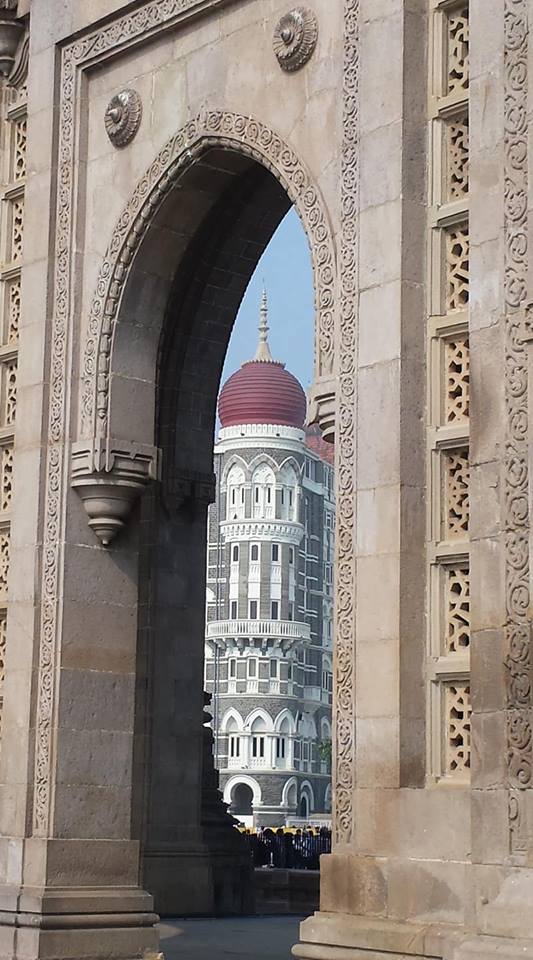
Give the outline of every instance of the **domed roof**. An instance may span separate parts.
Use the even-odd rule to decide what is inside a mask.
[[[284,364],[274,361],[271,355],[267,337],[268,331],[266,293],[263,292],[260,316],[258,347],[254,359],[243,364],[240,369],[227,380],[220,393],[218,409],[220,421],[223,428],[245,424],[269,424],[302,428],[306,417],[306,398],[304,390],[298,380],[286,369]]]

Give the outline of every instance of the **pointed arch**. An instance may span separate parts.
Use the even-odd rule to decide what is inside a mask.
[[[247,717],[245,723],[245,730],[251,731],[256,720],[261,719],[265,725],[265,732],[272,732],[274,728],[272,718],[264,708],[256,707]]]
[[[244,731],[244,722],[243,718],[237,709],[231,706],[224,715],[221,726],[222,733],[226,733],[228,730],[230,722],[234,722],[238,731],[240,732]]]
[[[275,732],[281,732],[281,726],[286,719],[289,725],[289,734],[296,734],[296,726],[293,714],[291,712],[288,708],[284,708],[276,717],[274,723],[274,728]]]
[[[245,478],[245,482],[248,482],[250,478],[250,474],[249,465],[243,457],[236,453],[234,453],[227,461],[224,466],[220,480],[221,490],[224,491],[228,482],[228,475],[234,466],[238,466],[242,469]]]

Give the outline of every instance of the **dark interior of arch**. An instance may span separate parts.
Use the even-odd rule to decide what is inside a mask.
[[[142,848],[142,883],[155,897],[155,909],[163,915],[226,914],[250,911],[251,879],[249,853],[233,827],[217,792],[209,729],[205,725],[203,684],[207,513],[213,464],[213,439],[219,381],[232,328],[245,289],[263,252],[291,202],[278,180],[260,164],[236,153],[219,149],[210,151],[186,173],[161,215],[174,231],[187,234],[167,300],[159,350],[156,391],[156,441],[162,452],[162,481],[142,499],[140,519],[139,623],[133,823]],[[207,211],[194,222],[196,209]],[[203,486],[197,476],[208,478]]]

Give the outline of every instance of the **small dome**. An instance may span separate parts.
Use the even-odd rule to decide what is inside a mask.
[[[294,427],[299,429],[303,428],[306,415],[306,396],[301,384],[283,365],[272,359],[267,339],[268,332],[266,295],[263,291],[258,348],[254,359],[243,364],[241,368],[228,379],[221,390],[218,409],[222,428],[245,424],[269,424]]]

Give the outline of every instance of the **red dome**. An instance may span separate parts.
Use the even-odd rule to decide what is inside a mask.
[[[302,429],[306,416],[306,395],[299,381],[280,363],[255,360],[246,363],[226,381],[219,398],[219,417],[223,428],[244,424],[271,424]]]

